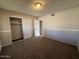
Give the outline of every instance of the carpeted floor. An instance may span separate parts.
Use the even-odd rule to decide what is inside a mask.
[[[1,56],[0,59],[79,59],[78,56],[78,51],[76,47],[75,46],[63,43],[50,39],[43,37],[37,38],[39,37],[35,38],[31,38],[23,40],[20,41],[6,47],[2,48],[2,52],[1,50],[0,55]]]

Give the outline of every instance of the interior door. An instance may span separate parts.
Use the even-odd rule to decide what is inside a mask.
[[[40,20],[40,35],[43,35],[43,21]]]
[[[21,30],[21,25],[15,24],[11,24],[12,36],[13,41],[14,40],[22,38],[22,36],[21,33],[22,35]]]

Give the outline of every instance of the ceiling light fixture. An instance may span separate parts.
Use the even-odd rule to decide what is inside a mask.
[[[41,7],[41,3],[35,3],[35,5],[38,9],[39,8]]]

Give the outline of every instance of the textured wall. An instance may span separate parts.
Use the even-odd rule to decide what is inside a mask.
[[[34,18],[34,17],[22,14],[10,11],[4,10],[5,9],[0,9],[0,16],[1,14],[0,23],[0,29],[1,37],[0,38],[2,42],[2,46],[6,46],[7,45],[12,44],[11,30],[10,25],[10,21],[9,17],[14,17],[21,18],[22,19],[22,23],[23,27],[22,25],[23,29],[23,34],[25,39],[26,38],[32,37],[32,21]]]
[[[50,38],[63,42],[70,44],[77,45],[77,41],[79,38],[78,34],[79,36],[79,31],[75,31],[67,30],[45,30],[45,36],[49,38]]]
[[[79,49],[79,39],[78,42],[77,46],[78,44],[78,51]]]
[[[55,16],[45,15],[47,16],[43,16],[40,18],[44,19],[44,24],[45,36],[51,38],[56,38],[56,40],[64,42],[69,44],[78,45],[78,42],[76,41],[79,41],[79,7],[77,7],[79,6],[75,7],[63,10],[55,13]]]

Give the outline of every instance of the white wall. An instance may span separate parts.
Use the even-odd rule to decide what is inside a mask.
[[[39,18],[43,18],[44,20],[44,26],[45,34],[43,34],[47,37],[51,38],[55,38],[55,40],[61,41],[69,44],[78,45],[78,42],[77,42],[79,39],[79,7],[75,7],[67,9],[66,9],[55,13],[55,16],[46,15]]]
[[[10,25],[10,21],[9,17],[13,17],[22,18],[22,26],[23,24],[22,28],[23,26],[23,31],[24,39],[31,37],[32,37],[33,32],[32,31],[33,27],[32,29],[32,20],[35,18],[32,16],[30,16],[23,14],[15,12],[9,11],[2,9],[0,9],[0,16],[1,14],[0,21],[0,32],[1,36],[0,39],[2,43],[2,46],[6,46],[7,45],[12,44],[11,30]]]

